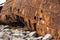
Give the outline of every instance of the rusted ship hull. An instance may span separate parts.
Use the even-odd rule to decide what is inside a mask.
[[[43,36],[48,33],[49,33],[53,36],[53,40],[60,40],[60,28],[59,30],[60,26],[60,21],[59,23],[60,19],[60,0],[12,0],[14,1],[10,0],[7,0],[4,6],[3,7],[3,8],[0,15],[0,24],[11,24],[16,23],[20,25],[20,23],[21,23],[28,27],[30,31],[31,30],[35,30],[36,31],[38,35],[42,35]]]

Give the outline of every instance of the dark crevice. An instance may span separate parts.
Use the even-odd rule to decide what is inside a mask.
[[[43,20],[43,18],[38,18],[41,20]]]
[[[1,11],[3,7],[4,6],[0,6],[0,14],[1,12]]]
[[[4,16],[6,16],[6,20],[9,20],[10,16],[6,15]]]
[[[1,24],[6,25],[6,23],[5,23],[1,21],[0,20],[0,25],[3,25]]]
[[[31,24],[30,20],[28,20],[29,24],[30,29],[31,28]]]
[[[17,15],[16,16],[16,20],[15,18],[16,22],[12,22],[6,23],[2,21],[1,20],[0,24],[12,26],[18,27],[17,26],[21,27],[25,27],[26,26],[26,22],[25,24],[24,18]],[[7,15],[5,15],[7,21],[8,20],[11,18],[11,17]]]
[[[41,13],[43,13],[43,10],[41,10]]]
[[[34,29],[36,32],[36,23],[33,23]]]
[[[35,21],[36,20],[36,16],[34,16]]]
[[[19,14],[19,10],[18,8],[18,12]]]
[[[10,7],[10,12],[12,12],[12,7]]]
[[[20,21],[21,22],[13,22],[8,25],[13,26],[18,27],[16,26],[24,27],[26,25]]]
[[[0,17],[1,19],[1,14]]]
[[[17,22],[10,23],[12,24],[10,25],[17,26],[24,27],[25,25],[24,18],[22,17],[18,17],[20,16],[16,15],[16,20]]]

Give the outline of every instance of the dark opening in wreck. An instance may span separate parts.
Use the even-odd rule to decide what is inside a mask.
[[[25,27],[26,26],[26,22],[25,22],[23,17],[16,15],[16,20],[15,18],[16,22],[9,21],[11,22],[7,23],[4,23],[6,22],[0,21],[1,26],[3,24],[4,25],[8,25],[16,27],[18,26],[21,27]],[[7,17],[6,21],[8,21],[10,18],[11,17],[6,15],[6,19]]]
[[[3,7],[4,6],[0,6],[0,14],[1,12],[1,11]]]
[[[24,21],[24,18],[20,16],[20,17],[16,15],[17,18],[16,19],[17,22],[13,22],[8,25],[17,26],[24,27],[26,25]]]

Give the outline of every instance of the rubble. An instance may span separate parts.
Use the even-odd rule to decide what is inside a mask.
[[[52,38],[51,34],[46,34],[43,38],[42,40],[51,40]]]
[[[3,31],[1,32],[0,33],[0,38],[3,37],[4,33]]]
[[[0,27],[3,29],[0,29],[0,40],[50,40],[52,38],[51,34],[46,34],[44,37],[42,36],[35,37],[36,33],[36,31],[32,31],[31,33],[31,31],[27,31],[20,29],[21,30],[15,29],[14,32],[12,32],[14,31],[8,28],[4,29],[6,27],[8,26],[6,26],[2,27],[4,26]]]

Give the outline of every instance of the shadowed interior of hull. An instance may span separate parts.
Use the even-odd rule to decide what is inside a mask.
[[[1,11],[3,7],[4,6],[0,6],[0,14],[1,12]]]

